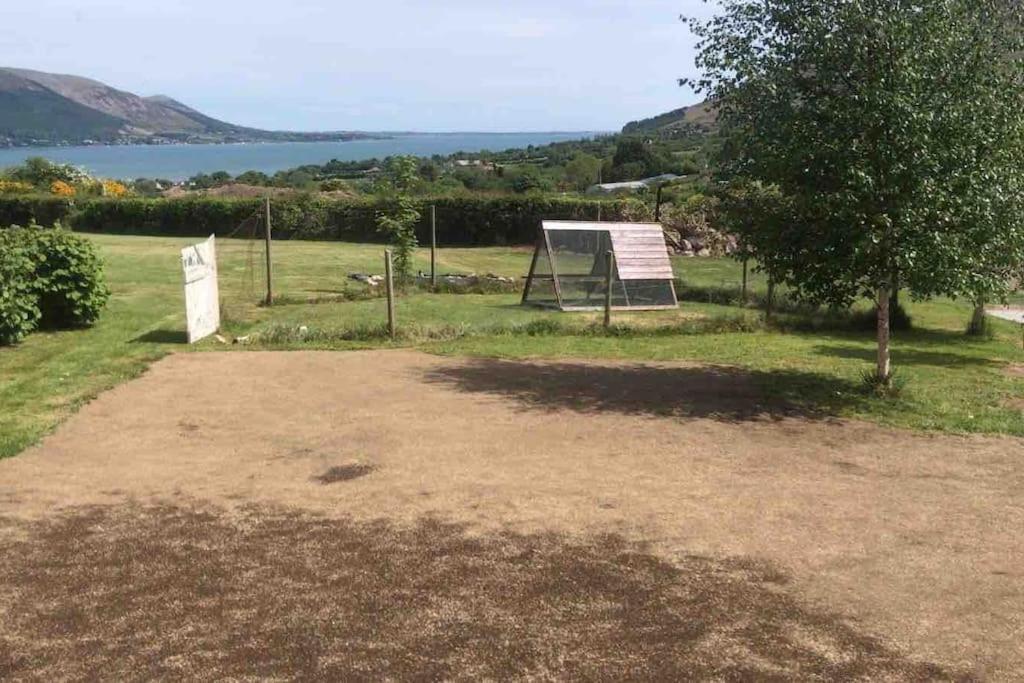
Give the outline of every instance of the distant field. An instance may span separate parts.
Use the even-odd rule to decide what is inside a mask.
[[[990,341],[969,340],[961,334],[970,312],[967,305],[945,300],[908,304],[918,328],[896,338],[895,364],[908,383],[907,395],[893,402],[870,399],[859,390],[861,372],[869,368],[873,352],[872,334],[839,329],[784,333],[762,328],[756,310],[718,304],[720,292],[739,288],[739,265],[727,259],[675,259],[676,273],[692,292],[677,312],[617,314],[615,335],[602,335],[591,327],[597,315],[559,313],[519,307],[517,294],[483,295],[412,294],[399,299],[398,312],[404,345],[444,354],[524,358],[615,358],[641,360],[679,360],[736,366],[755,372],[764,390],[834,414],[923,429],[1024,434],[1024,420],[1013,406],[1024,397],[1024,378],[1006,371],[1010,364],[1024,364],[1017,328],[997,322],[998,336]],[[184,324],[178,252],[188,239],[95,235],[115,296],[97,327],[81,331],[35,334],[19,347],[0,350],[0,456],[12,455],[39,438],[90,397],[143,371],[149,362],[169,352],[190,350],[182,343]],[[344,301],[363,286],[347,279],[351,272],[380,273],[383,269],[381,245],[281,241],[275,245],[275,290],[282,304],[268,309],[258,305],[263,293],[261,249],[249,241],[221,240],[218,244],[226,332],[236,336],[278,330],[273,347],[341,349],[394,344],[379,338],[386,310],[381,299]],[[530,248],[441,249],[440,271],[521,276],[528,271]],[[415,267],[429,269],[429,254],[421,249]],[[752,276],[751,291],[764,293],[764,279]],[[210,339],[197,346],[198,351],[225,348]],[[311,331],[304,341],[289,332],[301,325]],[[704,334],[693,322],[711,322]]]

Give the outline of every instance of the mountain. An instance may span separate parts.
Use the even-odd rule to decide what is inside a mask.
[[[0,67],[0,146],[110,143],[135,143],[156,144],[176,142],[203,143],[281,141],[331,141],[375,137],[368,134],[352,132],[305,133],[263,130],[230,124],[205,115],[167,96],[142,97],[84,77],[49,73],[24,69]]]
[[[698,104],[681,108],[653,117],[628,123],[623,129],[624,134],[677,131],[703,133],[714,132],[717,128],[717,118],[713,106],[708,102],[703,102]]]

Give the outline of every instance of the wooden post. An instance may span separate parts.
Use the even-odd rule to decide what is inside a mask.
[[[611,327],[612,291],[614,276],[614,254],[612,250],[606,251],[606,265],[607,269],[606,278],[606,287],[604,313],[604,326],[606,330]]]
[[[388,332],[391,339],[395,339],[396,333],[395,308],[392,257],[392,250],[385,250],[385,273],[387,304]]]
[[[432,286],[435,290],[437,286],[437,274],[436,270],[437,254],[436,212],[436,206],[431,204],[431,280]]]
[[[746,305],[748,297],[748,259],[744,258],[742,262],[742,282],[741,293],[742,305]]]
[[[534,252],[521,299],[521,305],[526,304],[531,288],[541,248],[545,248],[542,240],[538,239]]]
[[[266,264],[266,295],[265,304],[270,307],[273,303],[272,271],[271,239],[271,206],[270,197],[265,198],[265,242]]]

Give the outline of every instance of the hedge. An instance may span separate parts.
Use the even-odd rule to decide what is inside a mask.
[[[47,197],[0,197],[0,226],[34,221],[47,226],[59,220],[79,231],[108,233],[189,236],[248,234],[256,228],[252,223],[240,228],[245,221],[261,212],[262,201],[255,199],[192,198],[156,199],[133,198],[111,199],[95,198],[71,200]],[[438,240],[444,245],[484,246],[533,243],[542,219],[596,220],[599,210],[605,220],[617,218],[636,208],[636,202],[627,200],[601,201],[576,198],[539,196],[535,197],[482,197],[423,199],[417,201],[423,217],[416,231],[422,244],[430,237],[429,206],[436,205]],[[313,239],[359,241],[382,241],[376,226],[376,216],[387,204],[379,200],[341,200],[301,195],[272,201],[272,223],[276,239]]]
[[[26,195],[5,195],[0,197],[0,228],[15,225],[23,225],[36,224],[52,228],[56,222],[65,222],[70,215],[73,207],[73,201],[65,197]]]

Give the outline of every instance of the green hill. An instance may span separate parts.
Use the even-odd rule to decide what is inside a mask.
[[[624,134],[648,133],[678,130],[690,132],[714,132],[717,128],[716,114],[712,106],[707,101],[694,105],[680,108],[657,116],[628,123],[623,129]]]
[[[343,140],[374,137],[365,133],[345,132],[310,133],[267,131],[230,124],[205,115],[167,96],[142,97],[87,78],[22,69],[0,67],[0,146],[126,142],[131,143],[188,142],[198,143],[231,142]]]
[[[0,69],[0,144],[5,136],[16,141],[42,140],[46,141],[91,139],[105,141],[117,139],[124,121],[68,99],[34,82]]]

